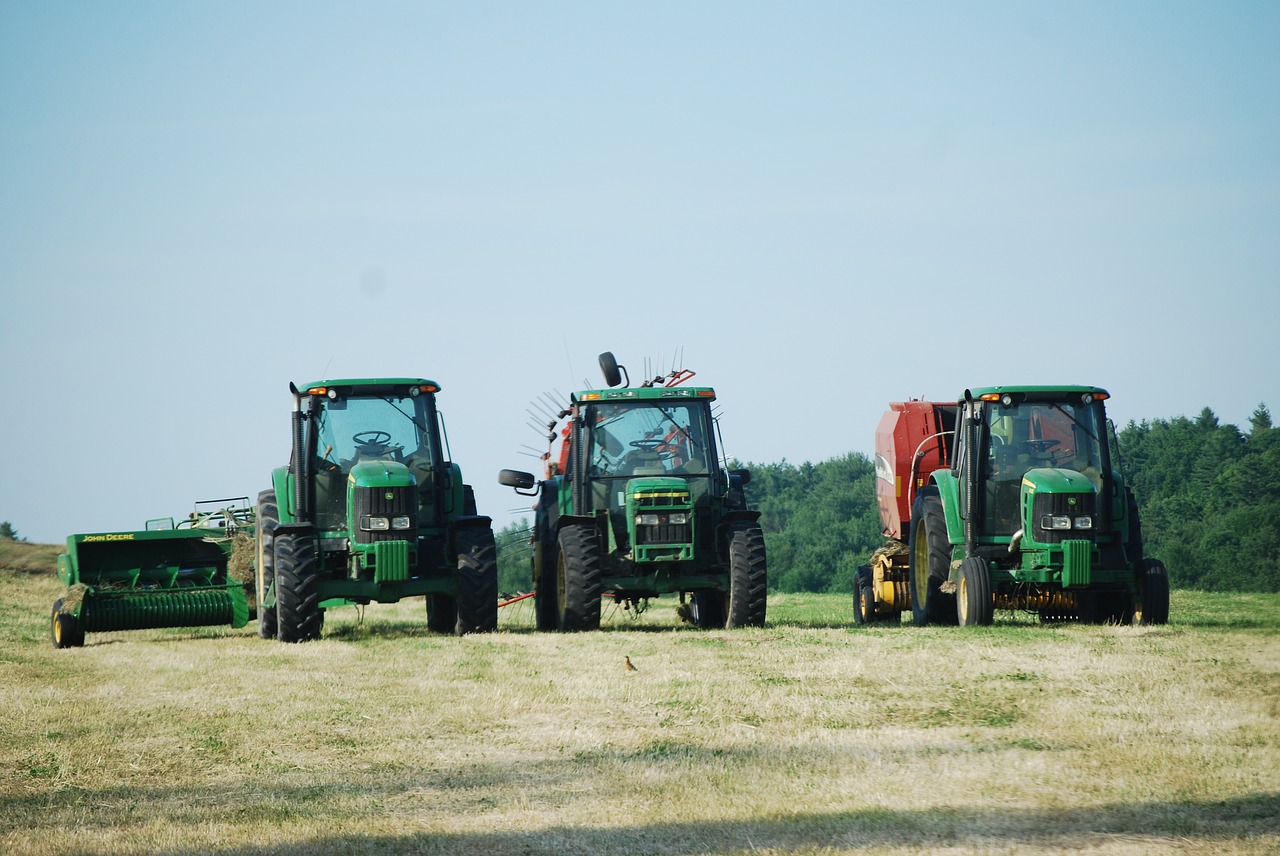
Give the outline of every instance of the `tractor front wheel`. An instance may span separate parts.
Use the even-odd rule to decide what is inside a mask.
[[[459,635],[476,632],[491,632],[497,629],[498,589],[496,549],[494,535],[489,527],[472,526],[461,528],[457,534],[457,617],[455,633]]]
[[[322,624],[322,612],[319,607],[319,587],[315,541],[313,537],[278,533],[274,536],[276,591],[278,622],[278,637],[282,642],[297,643],[319,638]]]
[[[75,615],[63,611],[65,599],[59,598],[53,603],[51,618],[51,634],[54,647],[59,649],[84,646],[85,631]]]
[[[971,557],[961,561],[956,597],[958,623],[962,626],[987,626],[993,623],[993,599],[991,590],[989,569],[986,560]]]
[[[765,625],[767,598],[767,562],[764,535],[759,525],[736,526],[730,533],[729,547],[730,591],[726,606],[725,628],[753,626],[760,627]]]
[[[599,630],[601,603],[601,558],[595,530],[591,525],[571,524],[563,527],[558,536],[558,553],[556,563],[556,594],[558,629],[564,632]]]

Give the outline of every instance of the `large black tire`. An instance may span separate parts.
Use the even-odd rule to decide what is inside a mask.
[[[534,582],[535,626],[538,631],[554,631],[559,628],[558,597],[556,580],[558,555],[558,543],[554,540],[543,539],[544,529],[539,525],[535,525],[533,545],[534,549],[540,551],[539,577]]]
[[[263,601],[274,582],[275,576],[274,534],[279,521],[278,505],[274,489],[258,493],[256,528],[257,549],[256,553],[257,569],[255,587],[258,637],[265,639],[275,639],[279,634],[276,607],[264,608]]]
[[[874,619],[874,595],[870,570],[870,566],[865,565],[858,568],[855,574],[853,586],[853,617],[855,625],[865,625],[871,623]]]
[[[692,609],[691,616],[693,625],[703,629],[724,628],[726,623],[728,595],[724,591],[712,589],[705,589],[692,592]]]
[[[293,643],[303,642],[319,638],[322,624],[322,612],[319,607],[319,584],[315,538],[308,536],[298,536],[277,532],[274,539],[278,627],[278,637],[282,642]]]
[[[913,620],[916,627],[931,624],[955,624],[957,620],[954,595],[944,594],[940,588],[948,579],[951,550],[947,535],[943,505],[936,486],[921,488],[913,504],[909,538],[909,567]]]
[[[725,628],[761,627],[765,624],[767,600],[767,561],[763,531],[758,524],[738,524],[731,529],[728,547],[728,560],[730,575],[730,589],[726,607]]]
[[[497,630],[498,612],[498,572],[495,541],[491,528],[487,526],[468,526],[457,531],[457,618],[455,629],[457,635],[479,632],[491,632]]]
[[[426,600],[427,628],[432,633],[453,634],[456,630],[458,622],[458,613],[457,600],[450,595],[438,594],[427,594]]]
[[[957,617],[958,624],[962,626],[989,626],[993,623],[994,604],[991,588],[989,567],[986,561],[980,558],[969,557],[963,560],[960,566],[956,597]]]
[[[598,630],[600,623],[602,565],[595,528],[588,524],[569,524],[559,531],[556,566],[557,624],[559,631],[568,632]]]
[[[1146,558],[1145,563],[1146,573],[1139,604],[1135,608],[1134,623],[1144,625],[1167,625],[1169,614],[1169,585],[1167,571],[1161,560]]]
[[[63,611],[64,599],[60,598],[53,603],[51,618],[51,636],[54,648],[61,649],[84,646],[85,634],[83,627],[74,615]]]

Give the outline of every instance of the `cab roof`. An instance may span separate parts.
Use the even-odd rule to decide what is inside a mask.
[[[1094,386],[1068,385],[1009,385],[1007,386],[973,387],[966,392],[974,398],[979,398],[986,394],[1002,394],[1006,393],[1028,395],[1034,397],[1041,396],[1052,397],[1091,394],[1105,398],[1110,398],[1107,390]],[[962,402],[965,396],[961,395]]]
[[[375,394],[398,388],[405,390],[415,386],[421,387],[425,386],[432,387],[431,392],[438,392],[441,388],[437,382],[423,378],[401,378],[340,378],[316,381],[297,385],[298,390],[305,393],[311,390],[339,387],[357,394],[362,393]]]
[[[634,387],[586,390],[573,393],[572,398],[573,402],[608,401],[644,401],[694,399],[716,400],[714,389],[707,387],[693,387],[675,386],[673,387]]]

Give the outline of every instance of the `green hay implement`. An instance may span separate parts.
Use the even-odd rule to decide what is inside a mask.
[[[58,557],[58,576],[70,588],[52,605],[51,632],[55,648],[82,647],[86,632],[105,632],[137,629],[215,625],[243,626],[249,621],[252,596],[246,596],[246,586],[252,586],[252,562],[246,558],[252,551],[253,512],[247,497],[199,502],[190,516],[175,524],[173,517],[150,520],[144,530],[69,535],[66,552]]]

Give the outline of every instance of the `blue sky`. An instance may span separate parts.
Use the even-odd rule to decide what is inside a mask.
[[[147,518],[187,512],[195,500],[256,494],[288,455],[288,384],[332,376],[422,375],[440,381],[453,454],[498,526],[519,518],[523,500],[495,483],[500,467],[536,468],[526,408],[540,394],[599,384],[596,354],[611,349],[633,372],[682,364],[719,392],[727,451],[745,461],[801,463],[872,450],[874,428],[888,400],[955,397],[968,385],[1081,382],[1109,387],[1116,422],[1197,414],[1204,406],[1243,428],[1261,401],[1280,418],[1280,5],[1272,2],[678,3],[9,2],[0,4],[0,442],[0,516],[31,541],[59,542],[73,532],[139,528]]]

